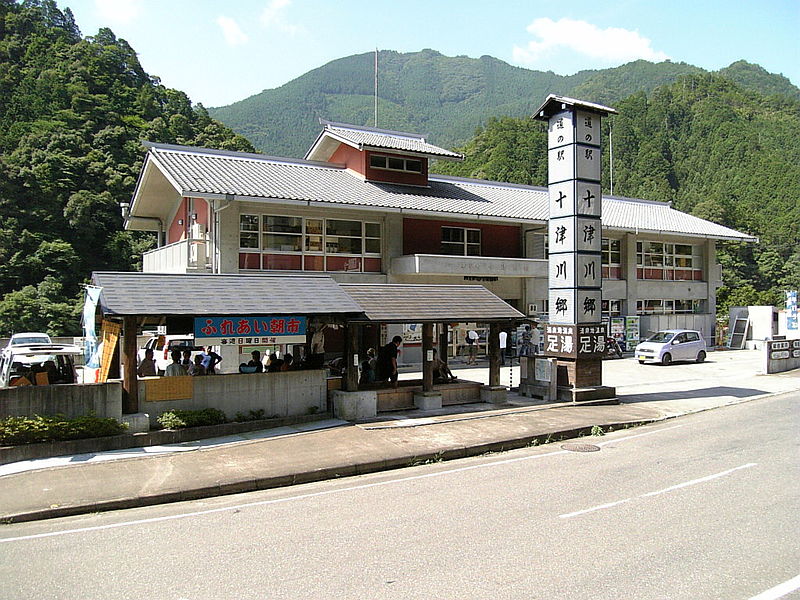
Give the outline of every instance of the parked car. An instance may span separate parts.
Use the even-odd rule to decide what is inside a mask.
[[[647,362],[657,362],[667,366],[675,361],[694,361],[700,363],[706,359],[706,344],[699,331],[679,329],[672,329],[658,332],[643,342],[639,343],[635,349],[635,356],[641,365]]]
[[[193,360],[195,356],[203,351],[203,346],[194,346],[194,338],[193,334],[181,334],[179,335],[155,335],[146,342],[144,347],[140,348],[138,352],[138,362],[144,359],[146,349],[152,349],[154,352],[154,356],[157,372],[162,375],[167,366],[172,362],[171,353],[174,349],[182,352],[187,349],[191,351],[191,359]]]
[[[0,354],[0,387],[7,387],[11,385],[34,385],[67,384],[76,383],[75,359],[83,355],[83,349],[77,346],[65,344],[39,343],[8,345]]]
[[[7,346],[27,345],[34,344],[51,344],[52,342],[51,338],[46,333],[32,332],[16,333],[12,335]]]

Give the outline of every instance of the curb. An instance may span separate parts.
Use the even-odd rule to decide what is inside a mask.
[[[446,461],[522,448],[534,444],[539,445],[590,435],[593,425],[542,434],[529,435],[501,441],[489,442],[473,446],[459,447],[416,455],[409,455],[382,460],[315,469],[294,474],[260,478],[255,478],[186,490],[165,491],[150,495],[116,499],[74,506],[61,506],[0,516],[0,523],[17,523],[65,517],[97,512],[134,508],[214,497],[283,487],[404,468],[429,463]],[[608,423],[600,426],[605,430],[622,426],[634,427],[656,422],[660,419]]]

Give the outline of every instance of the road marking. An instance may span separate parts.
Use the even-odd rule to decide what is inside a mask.
[[[559,515],[559,517],[565,519],[612,507],[638,499],[651,497],[713,480],[730,474],[739,470],[757,466],[757,463],[749,463],[722,472],[678,484],[659,490],[642,494],[621,500],[592,507],[578,511]]]
[[[446,475],[478,469],[491,467],[559,455],[569,454],[574,455],[572,451],[562,450],[545,453],[494,461],[476,465],[472,465],[395,479],[303,494],[282,498],[259,501],[218,508],[116,523],[0,539],[0,544],[14,542],[96,531],[147,524],[226,512],[237,511],[241,509],[283,503],[296,500],[303,500],[328,495],[360,490]],[[676,425],[648,432],[637,434],[603,442],[598,445],[627,441],[632,439],[676,429],[685,425]]]
[[[751,600],[776,600],[790,593],[800,589],[800,575],[761,593],[749,599]]]

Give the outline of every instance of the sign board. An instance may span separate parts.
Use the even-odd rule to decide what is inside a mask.
[[[541,381],[550,382],[551,380],[552,369],[550,360],[546,358],[534,358],[534,380]]]
[[[605,351],[606,333],[606,325],[602,324],[582,325],[561,325],[549,323],[545,325],[544,342],[544,353],[549,356],[577,359],[590,358],[601,358]]]
[[[640,340],[640,316],[625,316],[625,337],[628,350],[631,350]]]
[[[261,317],[241,316],[231,317],[196,317],[194,321],[194,336],[196,345],[248,345],[302,343],[306,342],[306,333],[307,319],[303,316],[267,316]]]
[[[786,292],[787,327],[787,330],[796,331],[798,330],[798,315],[797,290],[792,290]]]

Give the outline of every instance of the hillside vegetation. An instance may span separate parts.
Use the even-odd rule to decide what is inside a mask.
[[[659,86],[674,83],[680,76],[706,73],[702,69],[683,63],[664,62],[656,64],[641,60],[612,69],[582,71],[571,76],[514,67],[495,58],[447,57],[431,49],[409,54],[385,50],[379,53],[379,82],[378,125],[382,128],[426,134],[440,146],[449,147],[466,143],[478,128],[494,117],[529,117],[549,93],[554,93],[604,103],[615,103],[637,92],[649,93]],[[210,114],[250,140],[256,148],[270,155],[302,157],[319,133],[319,118],[361,125],[374,125],[374,53],[366,53],[335,60],[276,89],[270,89],[225,107],[209,109]],[[782,76],[769,74],[759,66],[740,61],[720,71],[721,75],[747,89],[769,94],[778,93],[800,100],[800,91]]]
[[[719,291],[719,312],[724,313],[729,305],[768,304],[782,305],[782,290],[800,288],[800,102],[787,95],[765,96],[746,90],[720,75],[698,74],[680,77],[675,83],[656,88],[649,96],[642,91],[614,104],[620,114],[604,121],[604,191],[610,188],[608,128],[613,128],[614,195],[669,202],[680,210],[760,237],[760,244],[722,243],[719,255],[726,286]],[[529,119],[500,118],[492,121],[460,149],[467,156],[463,163],[438,163],[435,168],[443,173],[537,185],[546,185],[546,141],[544,125]]]
[[[80,331],[76,309],[81,301],[80,285],[94,269],[132,270],[141,260],[141,252],[153,244],[153,235],[123,232],[119,203],[130,199],[144,158],[143,140],[252,151],[248,141],[211,118],[202,106],[193,107],[185,93],[168,88],[143,71],[132,48],[107,29],[101,29],[95,36],[83,38],[69,10],[60,11],[52,0],[27,0],[22,3],[0,0],[0,299],[0,336],[23,330],[46,331],[52,334],[76,334]]]

